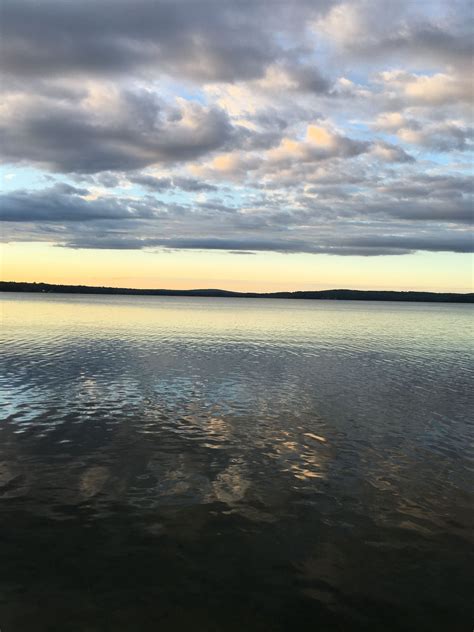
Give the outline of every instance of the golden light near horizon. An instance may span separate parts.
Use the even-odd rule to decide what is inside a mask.
[[[434,256],[428,253],[418,253],[410,256],[377,258],[377,266],[372,257],[335,257],[328,255],[261,253],[252,255],[232,254],[224,252],[166,251],[88,251],[68,249],[39,243],[5,245],[1,248],[0,269],[2,280],[102,286],[147,288],[151,289],[170,288],[182,289],[213,288],[241,291],[283,291],[331,289],[338,288],[470,292],[473,288],[473,277],[468,255],[446,253]],[[400,279],[410,277],[409,282],[400,283]]]

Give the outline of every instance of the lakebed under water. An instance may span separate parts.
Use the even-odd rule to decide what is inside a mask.
[[[333,630],[471,630],[473,481],[472,436],[472,309],[470,305],[203,298],[40,295],[6,293],[0,296],[2,352],[0,447],[0,629],[4,632],[242,631]]]

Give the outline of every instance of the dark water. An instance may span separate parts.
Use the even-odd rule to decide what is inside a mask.
[[[461,305],[116,297],[72,297],[2,294],[2,421],[0,425],[0,628],[2,632],[195,631],[386,630],[471,630],[473,482],[472,413],[472,308]]]

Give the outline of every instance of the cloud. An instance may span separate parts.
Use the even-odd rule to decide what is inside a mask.
[[[306,135],[305,139],[301,141],[290,138],[283,138],[279,146],[269,151],[267,155],[268,159],[274,163],[282,163],[295,160],[302,162],[310,162],[324,160],[331,158],[338,157],[350,158],[359,155],[368,151],[370,143],[349,138],[331,131],[322,126],[316,125],[309,125],[306,131]]]
[[[187,192],[208,192],[217,190],[216,186],[196,179],[182,176],[166,177],[156,177],[144,174],[143,175],[139,174],[139,175],[129,177],[129,181],[134,184],[137,184],[151,191],[160,192],[172,189],[180,189]]]
[[[442,235],[423,237],[418,237],[410,235],[401,235],[369,237],[359,237],[352,240],[348,240],[348,244],[362,249],[366,248],[368,254],[371,249],[382,254],[390,249],[395,255],[397,251],[413,252],[418,251],[472,253],[474,250],[474,243],[472,235],[464,233],[453,233],[446,236]]]
[[[371,153],[376,157],[384,161],[396,163],[397,162],[403,163],[404,162],[414,162],[414,158],[400,147],[382,141],[378,141],[372,146]]]
[[[447,118],[441,121],[427,121],[423,119],[419,120],[407,117],[399,112],[387,112],[379,115],[374,124],[375,129],[398,135],[400,141],[410,145],[418,145],[425,148],[441,152],[460,151],[465,151],[472,148],[474,133],[473,127],[461,120],[452,120]]]
[[[60,183],[43,190],[19,190],[4,194],[0,200],[0,219],[4,224],[5,239],[52,241],[67,247],[109,249],[151,249],[155,248],[295,253],[354,255],[404,254],[418,250],[466,252],[472,245],[472,234],[465,228],[472,220],[472,206],[466,180],[458,181],[432,177],[408,182],[393,181],[389,186],[378,186],[365,199],[358,194],[341,197],[338,187],[324,185],[304,195],[293,196],[291,205],[284,210],[278,207],[279,193],[264,193],[238,206],[226,204],[220,197],[189,200],[187,204],[174,204],[161,200],[153,195],[124,197],[105,195],[93,197],[90,190]],[[445,191],[442,199],[438,191]]]
[[[473,96],[473,88],[472,81],[458,72],[452,70],[451,74],[443,73],[436,73],[431,75],[410,73],[400,69],[381,72],[375,79],[381,83],[392,99],[398,98],[407,105],[431,106],[446,105],[454,103],[462,103],[471,104]]]
[[[332,243],[322,240],[321,244],[298,240],[281,241],[277,240],[227,239],[205,238],[183,239],[156,239],[150,238],[136,239],[130,238],[116,239],[108,237],[104,239],[93,237],[66,242],[67,247],[78,249],[122,249],[135,250],[161,248],[177,250],[218,250],[232,252],[242,252],[248,254],[252,252],[276,252],[284,254],[300,253],[325,254],[340,256],[374,256],[401,255],[419,251],[452,252],[469,253],[474,251],[474,241],[469,235],[453,235],[446,238],[440,237],[417,238],[402,235],[375,237],[357,237],[336,241]]]
[[[456,198],[460,198],[464,195],[470,196],[473,192],[472,181],[470,177],[454,176],[436,176],[422,174],[424,175],[416,175],[400,180],[394,180],[380,187],[381,191],[390,195],[394,196],[398,199],[421,198],[434,198],[441,201],[452,200]]]
[[[259,91],[263,94],[267,93],[274,94],[282,90],[322,95],[329,95],[332,87],[332,83],[321,71],[314,63],[310,63],[300,60],[296,57],[292,59],[288,55],[288,59],[283,62],[272,64],[267,67],[263,76],[250,82],[252,91]]]
[[[129,176],[130,183],[136,184],[152,191],[159,192],[170,189],[173,185],[172,180],[168,177],[162,177],[160,178],[148,175],[143,175]]]
[[[64,183],[59,183],[49,188],[38,191],[20,190],[0,196],[0,221],[7,222],[82,222],[102,220],[120,220],[133,219],[139,217],[149,217],[153,214],[141,203],[134,203],[132,199],[127,205],[117,198],[87,199],[90,191],[73,187]]]
[[[419,145],[429,149],[442,152],[459,151],[463,151],[472,148],[472,142],[474,138],[474,132],[473,128],[469,128],[455,121],[444,121],[444,122],[425,125],[421,128],[413,126],[402,127],[397,133],[400,139],[407,143]]]
[[[336,45],[340,52],[362,57],[366,60],[397,59],[404,60],[412,63],[415,58],[420,65],[433,64],[454,65],[467,68],[471,65],[473,15],[470,0],[464,0],[452,3],[432,3],[431,12],[425,3],[414,3],[407,0],[381,3],[377,0],[352,0],[348,2],[338,3],[316,21],[314,27],[317,32],[323,34]]]
[[[67,247],[148,249],[159,248],[374,256],[404,254],[418,250],[463,252],[470,249],[469,225],[472,220],[472,189],[468,176],[472,151],[471,7],[463,0],[425,2],[364,0],[304,0],[269,3],[265,0],[136,0],[86,0],[68,3],[61,0],[5,0],[2,9],[2,31],[0,133],[3,163],[20,176],[6,182],[0,205],[3,239],[50,241]],[[15,182],[32,181],[15,190]]]
[[[232,138],[233,130],[225,111],[179,99],[173,104],[166,104],[149,91],[112,91],[108,94],[101,90],[89,93],[88,98],[74,105],[13,96],[5,102],[0,123],[0,138],[3,150],[3,160],[9,162],[25,162],[41,165],[56,171],[92,173],[102,171],[138,169],[153,164],[178,162],[191,159],[224,146]]]
[[[433,222],[464,223],[469,224],[473,222],[474,217],[472,199],[466,198],[460,198],[447,201],[436,199],[411,201],[410,203],[383,199],[379,201],[371,201],[369,207],[379,212],[385,213],[391,217],[408,220],[419,220]]]
[[[214,0],[203,0],[197,4],[194,0],[137,0],[132,4],[126,0],[86,0],[80,3],[46,0],[40,4],[31,0],[6,0],[1,8],[4,38],[1,64],[5,73],[28,76],[56,76],[66,73],[104,75],[130,73],[138,70],[152,72],[157,68],[164,73],[206,81],[247,79],[263,76],[266,67],[280,57],[285,57],[285,48],[280,40],[280,34],[301,33],[306,20],[321,13],[332,3],[328,0],[302,1],[290,8],[283,3],[275,3],[269,12],[267,3],[260,0],[222,0],[217,8]]]

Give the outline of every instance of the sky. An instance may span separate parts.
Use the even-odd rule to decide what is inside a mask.
[[[0,140],[2,149],[0,217],[2,248],[0,263],[2,279],[131,287],[220,288],[257,291],[339,288],[472,291],[473,91],[472,69],[474,4],[469,0],[81,0],[2,0]]]

